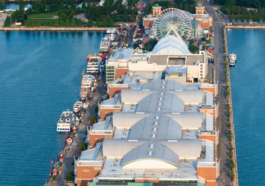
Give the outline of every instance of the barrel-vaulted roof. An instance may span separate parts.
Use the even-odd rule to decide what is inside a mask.
[[[188,48],[188,47],[184,41],[181,38],[173,36],[168,36],[159,40],[157,44],[155,46],[152,52],[152,54],[167,55],[174,55],[187,54],[191,54],[191,53]]]
[[[120,128],[127,128],[125,127],[131,128],[134,124],[147,117],[153,114],[149,113],[139,113],[139,114],[131,112],[114,112],[112,116],[113,127]]]

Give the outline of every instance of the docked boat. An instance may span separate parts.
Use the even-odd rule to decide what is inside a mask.
[[[99,72],[100,66],[101,66],[103,62],[101,57],[97,56],[90,56],[88,61],[87,68],[87,74],[95,74],[97,70],[98,73]]]
[[[103,38],[102,39],[100,45],[100,52],[108,52],[111,46],[111,39],[106,36]]]
[[[95,77],[92,75],[91,75],[87,74],[89,75],[84,75],[82,79],[81,88],[88,89],[86,88],[91,88],[91,87],[95,82]]]
[[[73,107],[73,111],[76,113],[78,113],[81,109],[83,105],[82,101],[77,101],[74,105]]]
[[[230,54],[229,57],[229,66],[234,67],[236,64],[237,57],[236,54]]]
[[[72,111],[66,110],[68,111],[63,111],[60,117],[58,122],[57,123],[57,132],[64,132],[62,133],[68,132],[70,131],[73,120],[74,119],[74,115]]]
[[[80,98],[83,102],[86,98],[88,93],[88,90],[86,89],[81,88],[80,94]]]

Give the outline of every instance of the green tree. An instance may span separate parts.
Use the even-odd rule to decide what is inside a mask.
[[[71,26],[74,26],[72,27],[76,26],[76,20],[75,19],[71,19]]]
[[[6,4],[1,0],[0,3],[0,10],[6,9]]]
[[[7,16],[5,22],[4,26],[6,27],[11,26],[11,17],[9,16]]]
[[[29,20],[25,20],[24,25],[28,27],[29,25],[30,27],[30,21]]]
[[[88,26],[89,27],[93,27],[94,25],[93,21],[91,20],[93,19],[89,19]]]
[[[65,26],[68,27],[70,26],[70,22],[68,18],[65,22]]]
[[[75,7],[74,0],[72,0],[71,3],[71,8],[74,9],[75,9]]]
[[[107,27],[108,25],[107,19],[104,19],[102,23],[102,25],[103,27]]]
[[[85,2],[83,0],[82,6],[82,10],[85,10],[87,8]],[[88,4],[89,4],[89,3],[88,2]]]
[[[43,20],[43,26],[47,26],[48,24],[47,25],[47,20]]]
[[[108,24],[109,26],[113,26],[113,20],[111,16],[108,20]]]
[[[69,171],[66,177],[66,181],[72,182],[74,180],[72,172]]]
[[[92,124],[96,123],[96,115],[95,114],[91,117],[90,122]]]
[[[194,45],[189,45],[188,48],[189,49],[191,53],[195,54],[196,51],[197,53],[198,47]]]
[[[59,22],[59,26],[63,27],[64,25],[65,27],[65,23],[64,20],[60,20]]]
[[[41,26],[41,20],[37,20],[37,26]]]
[[[64,9],[64,5],[62,1],[60,4],[60,9],[63,10]]]
[[[34,19],[31,23],[31,26],[36,26],[36,23]]]
[[[101,25],[101,22],[99,18],[97,18],[96,25],[98,27],[102,26]]]
[[[85,150],[86,146],[85,142],[82,142],[79,147],[79,150]]]
[[[58,20],[55,20],[53,24],[53,26],[54,26],[58,27],[59,25],[59,24]]]

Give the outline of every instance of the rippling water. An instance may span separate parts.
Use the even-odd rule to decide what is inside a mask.
[[[98,54],[99,50],[100,41],[104,34],[103,32],[17,32],[0,32],[0,112],[1,120],[0,124],[1,128],[0,141],[0,186],[37,185],[43,185],[48,176],[50,169],[50,159],[55,160],[64,142],[64,134],[56,134],[56,123],[62,111],[69,109],[72,110],[73,105],[79,98],[82,70],[87,67],[85,57],[89,54]]]
[[[235,128],[239,176],[239,184],[243,186],[255,185],[260,186],[265,185],[264,173],[265,157],[265,133],[264,135],[265,127],[265,92],[264,80],[265,70],[265,53],[264,49],[265,43],[265,30],[243,29],[228,30],[228,47],[229,53],[235,53],[238,57],[236,67],[231,69],[231,77]]]

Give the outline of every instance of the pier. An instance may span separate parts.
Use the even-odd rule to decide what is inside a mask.
[[[73,172],[74,168],[74,157],[78,157],[78,156],[81,152],[78,148],[81,143],[85,141],[86,137],[86,134],[88,123],[90,119],[95,114],[95,108],[98,103],[103,95],[103,91],[105,82],[105,77],[106,76],[103,75],[99,76],[100,81],[101,80],[96,89],[96,91],[94,95],[92,100],[90,102],[87,109],[82,118],[82,122],[79,126],[72,144],[68,145],[64,145],[63,149],[65,153],[65,156],[61,168],[59,168],[59,172],[56,177],[56,181],[52,181],[52,175],[49,179],[47,183],[53,186],[58,186],[65,185],[66,183],[66,177],[68,173],[69,172]],[[72,182],[70,185],[74,185]]]
[[[105,31],[110,28],[108,27],[0,27],[0,31]]]
[[[225,66],[225,68],[227,72],[227,80],[226,85],[230,87],[230,92],[228,97],[227,95],[227,103],[230,107],[230,109],[226,112],[230,112],[228,115],[228,126],[229,126],[232,133],[233,134],[232,141],[230,141],[231,144],[233,148],[232,153],[233,151],[233,156],[230,158],[234,161],[235,167],[232,171],[234,171],[235,177],[233,180],[233,184],[234,186],[238,186],[239,185],[238,174],[237,158],[236,149],[235,132],[233,115],[233,111],[232,96],[232,90],[230,78],[230,74],[229,65]],[[224,27],[224,38],[225,44],[224,42],[225,50],[226,51],[224,55],[225,55],[228,60],[229,53],[228,55],[227,37],[226,31],[227,27]]]

